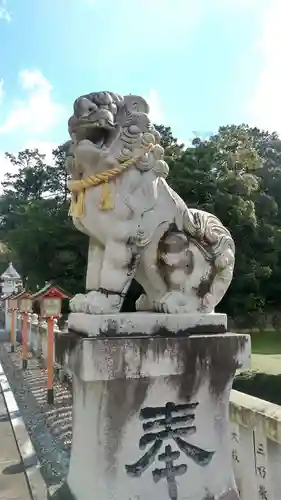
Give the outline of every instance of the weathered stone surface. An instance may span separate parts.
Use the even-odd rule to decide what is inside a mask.
[[[228,410],[229,394],[235,370],[239,367],[248,365],[250,357],[250,341],[247,335],[224,334],[217,335],[182,337],[141,337],[87,338],[81,339],[68,351],[69,367],[73,374],[74,407],[73,412],[73,438],[70,465],[67,483],[76,500],[89,500],[94,497],[100,500],[120,499],[158,500],[207,500],[238,500],[233,476],[228,428]],[[165,469],[171,466],[168,456],[172,454],[174,468],[167,481]],[[177,475],[172,479],[174,471]]]
[[[123,313],[107,315],[94,315],[82,313],[70,313],[68,320],[68,325],[69,329],[88,336],[113,336],[117,335],[136,336],[165,336],[167,337],[176,335],[181,336],[195,334],[208,334],[225,333],[227,330],[227,315],[217,313],[207,314],[201,313],[185,314],[176,314],[164,315],[160,313],[140,313]]]
[[[170,169],[164,159],[164,150],[160,144],[161,137],[149,119],[149,106],[143,98],[133,95],[121,96],[111,92],[97,92],[80,97],[75,100],[73,114],[68,122],[71,139],[69,147],[68,166],[72,176],[69,187],[72,193],[71,212],[76,228],[89,236],[89,248],[86,287],[89,293],[76,295],[71,302],[72,311],[93,314],[107,314],[119,312],[125,295],[133,278],[141,284],[145,293],[137,302],[137,309],[173,314],[190,313],[211,313],[224,295],[230,284],[233,272],[235,247],[229,232],[214,215],[195,209],[190,209],[165,181]]]

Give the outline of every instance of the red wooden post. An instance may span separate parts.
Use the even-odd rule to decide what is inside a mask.
[[[47,320],[48,327],[47,336],[48,345],[47,343],[48,350],[47,348],[47,400],[48,404],[54,404],[54,389],[53,385],[54,375],[54,355],[53,357],[54,351],[54,318],[50,316]]]

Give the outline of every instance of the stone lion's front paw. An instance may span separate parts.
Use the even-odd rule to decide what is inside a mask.
[[[154,309],[158,312],[173,314],[181,312],[182,307],[185,306],[186,302],[186,297],[180,292],[176,291],[172,291],[165,294],[159,301],[155,302],[154,303]]]
[[[86,296],[86,312],[90,314],[103,314],[116,313],[120,311],[121,303],[121,298],[118,294],[114,295],[113,294],[107,295],[104,293],[97,291],[90,291]]]
[[[85,307],[85,303],[86,297],[84,294],[76,294],[70,301],[69,303],[70,309],[73,312],[84,312]]]

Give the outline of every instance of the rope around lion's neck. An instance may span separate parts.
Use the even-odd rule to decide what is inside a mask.
[[[103,194],[100,201],[99,208],[102,210],[113,210],[115,205],[110,193],[109,182],[114,179],[129,167],[137,163],[142,157],[145,152],[149,152],[152,148],[154,144],[150,144],[140,156],[129,159],[113,169],[110,169],[99,174],[93,175],[81,180],[73,180],[68,182],[68,189],[71,191],[72,195],[69,214],[78,218],[83,217],[85,213],[84,208],[85,194],[85,190],[91,187],[97,186],[101,184],[104,184]]]

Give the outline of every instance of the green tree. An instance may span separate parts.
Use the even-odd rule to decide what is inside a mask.
[[[233,284],[219,307],[233,316],[262,312],[269,297],[267,292],[270,288],[274,276],[280,276],[278,264],[279,233],[276,229],[276,217],[278,213],[278,203],[264,183],[265,171],[267,167],[265,155],[266,147],[257,148],[257,136],[254,142],[252,131],[249,127],[243,125],[220,128],[217,134],[208,140],[194,139],[192,147],[187,148],[178,159],[172,162],[170,172],[170,183],[190,207],[197,207],[216,214],[230,230],[236,244],[236,263]]]
[[[73,227],[72,219],[68,217],[68,195],[66,191],[67,179],[67,174],[64,167],[64,148],[58,148],[54,153],[54,166],[44,164],[44,156],[39,154],[37,150],[20,152],[17,156],[7,155],[18,169],[16,174],[7,174],[3,184],[3,195],[0,200],[1,219],[0,224],[0,238],[8,247],[19,263],[19,270],[23,276],[28,277],[28,285],[34,290],[37,285],[43,286],[46,280],[55,282],[71,292],[84,290],[84,279],[87,249],[87,238]]]
[[[161,135],[161,145],[165,151],[165,160],[169,162],[179,157],[185,147],[183,143],[179,143],[178,139],[173,136],[172,132],[171,127],[167,127],[163,125],[154,125],[156,129]]]
[[[46,166],[44,162],[46,156],[39,153],[38,149],[32,150],[27,149],[20,152],[16,155],[8,153],[5,154],[6,157],[17,170],[15,174],[6,173],[5,180],[1,183],[4,190],[4,195],[11,198],[15,197],[19,200],[23,201],[35,199],[41,199],[46,190],[46,186],[48,182],[48,178]]]

